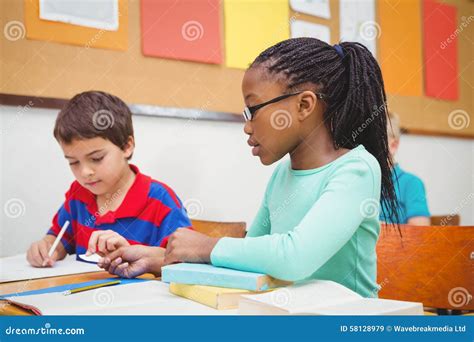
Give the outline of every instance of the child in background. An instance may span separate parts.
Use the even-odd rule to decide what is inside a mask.
[[[141,173],[136,166],[129,164],[135,145],[131,113],[127,105],[118,97],[99,91],[88,91],[74,96],[59,113],[55,124],[54,133],[75,178],[68,192],[64,203],[54,217],[51,227],[45,237],[31,245],[27,253],[27,259],[31,265],[38,267],[52,266],[56,260],[63,259],[67,254],[97,253],[102,256],[123,246],[137,245],[132,248],[140,249],[147,245],[147,255],[163,259],[168,236],[179,227],[187,227],[191,225],[181,201],[168,186]],[[70,224],[52,256],[48,256],[49,249],[66,221]],[[160,274],[160,266],[152,272]]]
[[[261,53],[245,73],[242,85],[243,96],[247,106],[243,113],[246,121],[244,129],[253,153],[265,165],[273,164],[289,154],[290,160],[281,162],[276,168],[270,180],[260,208],[245,238],[214,238],[186,229],[179,229],[170,237],[165,256],[165,264],[180,262],[209,262],[216,266],[263,273],[283,280],[298,281],[309,279],[323,279],[335,281],[366,297],[376,296],[378,291],[376,280],[376,245],[380,229],[378,207],[380,196],[390,214],[396,214],[396,198],[391,176],[391,162],[387,140],[387,110],[385,90],[379,65],[366,47],[358,43],[346,42],[333,46],[314,38],[295,38],[280,42]],[[140,268],[137,264],[141,256],[126,246],[109,254],[100,264],[110,272],[121,275],[134,266],[135,274],[147,272],[150,265]]]
[[[427,203],[424,184],[420,178],[413,174],[406,172],[396,163],[392,169],[392,177],[398,201],[398,220],[392,217],[384,217],[382,212],[379,219],[388,223],[393,223],[430,226],[430,214]],[[397,114],[389,112],[390,124],[387,126],[389,150],[393,160],[394,160],[399,147],[401,134],[400,121]],[[385,204],[381,203],[382,207]]]

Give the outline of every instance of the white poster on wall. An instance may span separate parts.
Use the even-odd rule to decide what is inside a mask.
[[[315,16],[320,17],[327,19],[330,19],[330,9],[329,0],[290,0],[291,7],[294,11]]]
[[[363,44],[376,56],[376,41],[381,33],[380,25],[375,21],[375,0],[340,0],[340,41],[354,41]]]
[[[61,0],[39,0],[39,15],[40,19],[60,22],[76,25],[112,31],[117,31],[119,27],[119,19],[118,0],[87,0],[83,1]]]
[[[330,30],[328,26],[312,23],[306,21],[300,20],[296,20],[291,23],[291,38],[304,37],[310,37],[319,39],[326,42],[326,43],[330,44]]]

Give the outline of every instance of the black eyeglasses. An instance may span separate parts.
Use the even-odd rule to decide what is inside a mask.
[[[249,107],[245,107],[243,113],[242,113],[245,120],[245,121],[249,121],[253,120],[256,111],[267,105],[277,102],[292,96],[297,95],[303,92],[304,91],[299,92],[287,94],[282,95],[263,103],[253,106]],[[316,96],[320,99],[324,99],[325,95],[321,93],[315,93]]]

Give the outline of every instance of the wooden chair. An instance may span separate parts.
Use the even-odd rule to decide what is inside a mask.
[[[212,237],[232,237],[241,238],[245,237],[246,231],[246,222],[219,222],[215,221],[195,220],[191,220],[192,225],[195,230],[204,234],[208,235]]]
[[[434,226],[459,226],[460,224],[460,217],[459,213],[454,215],[450,215],[432,216],[430,217],[431,225]]]
[[[420,302],[426,307],[454,310],[474,310],[474,226],[420,226],[400,225],[401,235],[395,227],[382,225],[381,233],[377,245],[377,280],[381,287],[379,294],[381,298]]]

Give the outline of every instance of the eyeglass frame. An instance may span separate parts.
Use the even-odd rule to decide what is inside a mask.
[[[262,108],[267,105],[281,101],[292,96],[297,95],[305,91],[299,91],[299,92],[281,95],[263,103],[256,105],[248,107],[248,106],[245,107],[242,113],[243,116],[245,121],[252,121],[255,115],[256,111]],[[323,99],[326,97],[325,94],[319,93],[315,93],[315,94],[318,98],[319,99]]]

